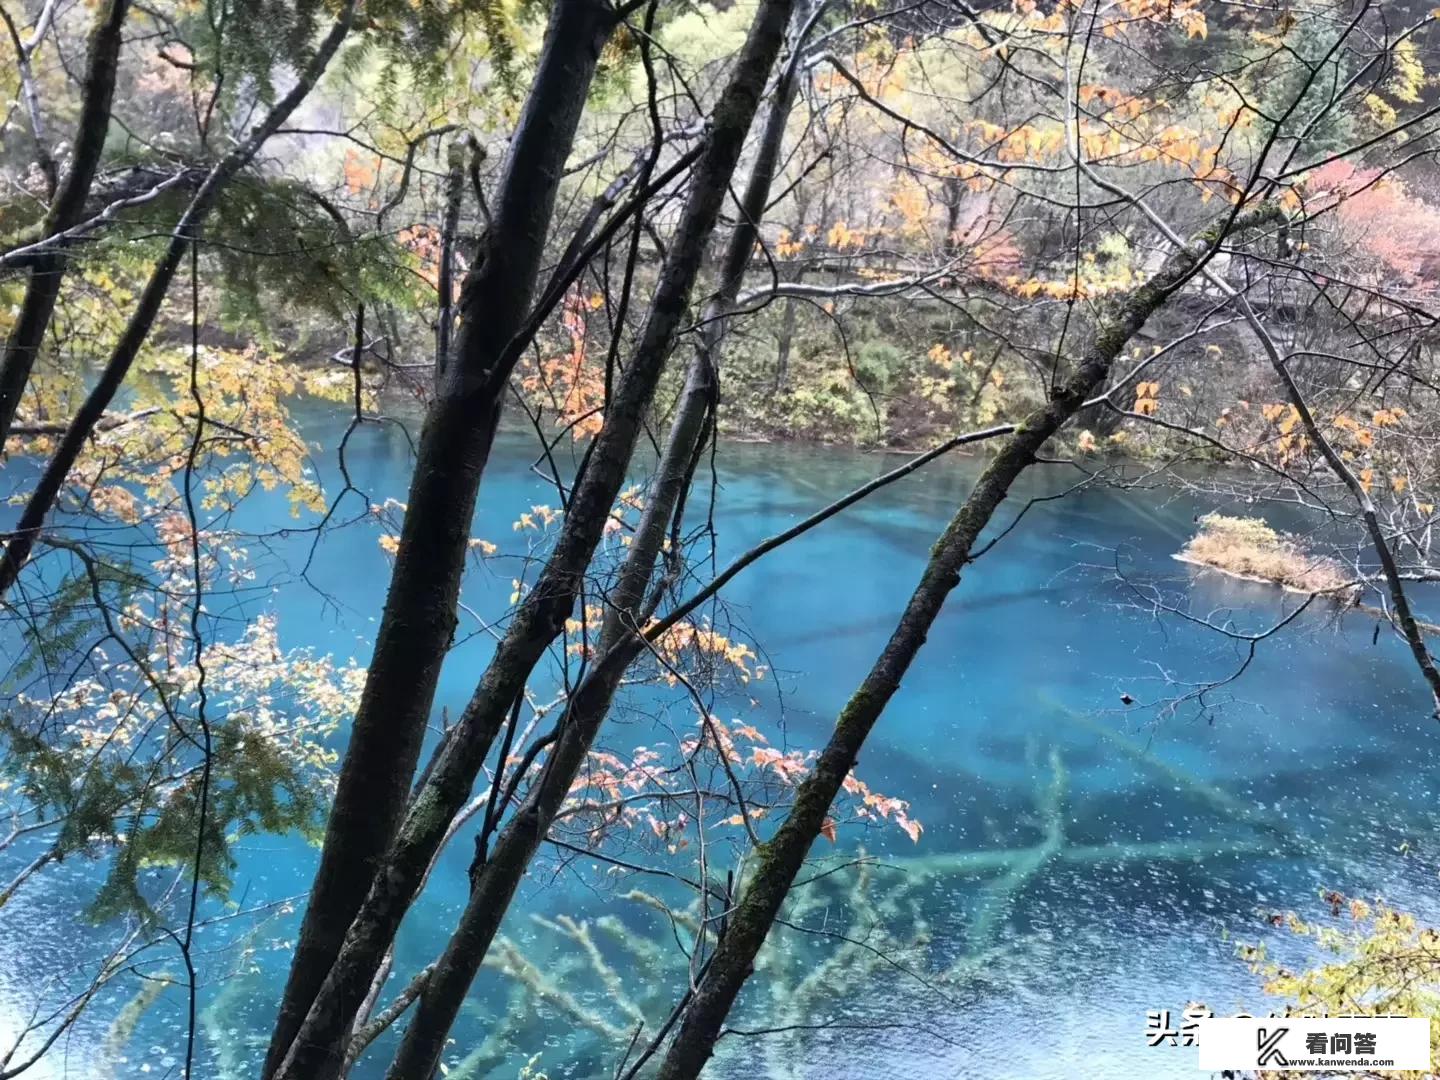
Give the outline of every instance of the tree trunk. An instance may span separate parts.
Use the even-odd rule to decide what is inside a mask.
[[[343,945],[276,1076],[296,1079],[329,1076],[337,1057],[337,1044],[359,1005],[367,982],[393,938],[450,820],[463,803],[509,709],[570,611],[628,466],[696,278],[727,187],[783,33],[790,0],[771,0],[762,10],[729,87],[714,111],[709,137],[697,165],[685,211],[667,255],[638,346],[606,410],[606,420],[568,506],[565,525],[543,573],[516,616],[425,783],[416,796],[391,851],[349,929]],[[410,1040],[410,1059],[440,1053],[430,1036],[449,1030],[457,972],[452,968],[420,1013],[426,1020]],[[429,1075],[429,1069],[416,1068],[402,1075]]]
[[[788,370],[794,335],[797,327],[798,307],[801,302],[793,298],[786,298],[780,331],[777,337],[777,349],[772,391],[777,394],[785,390],[788,383]],[[789,281],[798,284],[804,281],[805,268],[801,266],[795,268],[788,276]]]
[[[466,146],[463,141],[456,139],[449,145],[445,208],[442,222],[438,277],[437,281],[438,309],[435,331],[436,336],[435,365],[432,379],[434,390],[438,391],[443,386],[446,366],[450,356],[454,309],[453,282],[455,247],[464,195]]]
[[[600,0],[558,0],[552,10],[543,50],[519,126],[513,136],[488,232],[462,290],[456,345],[423,428],[393,572],[369,670],[338,781],[320,861],[262,1075],[275,1075],[305,1021],[404,812],[441,669],[456,623],[456,606],[479,486],[499,420],[515,339],[525,328],[561,178],[600,54],[615,24],[614,10]],[[313,1063],[291,1076],[318,1077],[340,1065],[339,1042],[329,1038],[321,1045],[298,1045],[295,1060]]]
[[[658,1073],[660,1080],[693,1080],[709,1060],[723,1025],[801,867],[869,733],[895,693],[971,555],[975,543],[1012,486],[1047,441],[1074,414],[1101,383],[1133,335],[1216,248],[1219,236],[1205,235],[1195,244],[1170,256],[1156,277],[1130,294],[1099,327],[1075,371],[1044,406],[1030,414],[1000,448],[936,544],[920,580],[881,655],[839,715],[830,738],[810,774],[799,787],[791,810],[773,837],[759,847],[749,879]],[[1235,223],[1240,228],[1263,213],[1259,210]],[[1264,221],[1276,212],[1264,207]]]
[[[191,245],[198,242],[203,225],[225,185],[250,162],[263,144],[285,121],[314,86],[348,32],[354,13],[356,0],[349,0],[341,15],[289,92],[272,107],[258,127],[211,169],[172,232],[165,253],[153,269],[137,303],[100,376],[63,435],[58,448],[36,485],[0,558],[0,598],[12,587],[87,440],[122,384],[149,333],[171,283]]]
[[[398,926],[449,823],[462,806],[506,716],[534,667],[564,625],[627,471],[665,362],[671,351],[732,174],[782,37],[791,0],[767,0],[760,11],[730,83],[712,114],[710,132],[695,169],[689,197],[665,261],[636,350],[607,405],[605,421],[567,508],[565,524],[542,574],[516,614],[428,778],[415,797],[388,856],[345,937],[345,942],[278,1076],[298,1080],[322,1077],[321,1062],[330,1060]],[[441,987],[429,1000],[453,1004],[454,970],[436,972]],[[438,1013],[426,1011],[423,998],[420,1012],[432,1025],[416,1033],[417,1042],[438,1026]]]
[[[109,128],[124,21],[130,0],[111,0],[98,14],[90,41],[88,65],[83,86],[81,110],[70,167],[45,218],[41,232],[42,239],[61,233],[82,222]],[[68,261],[62,247],[41,254],[32,267],[18,317],[0,364],[0,451],[9,435],[21,400],[53,314]]]
[[[502,833],[490,858],[472,871],[472,894],[456,931],[440,960],[389,1074],[392,1079],[425,1074],[437,1062],[450,1026],[531,862],[582,769],[626,669],[645,647],[630,629],[643,621],[643,604],[669,524],[693,471],[692,465],[715,398],[717,366],[726,316],[733,306],[767,201],[797,81],[791,68],[773,93],[769,117],[722,266],[719,287],[706,310],[705,325],[649,496],[610,603],[599,643],[600,654],[620,653],[592,669],[559,722],[560,737],[530,795]],[[761,13],[764,22],[780,19],[779,13]],[[764,80],[763,70],[751,77]]]

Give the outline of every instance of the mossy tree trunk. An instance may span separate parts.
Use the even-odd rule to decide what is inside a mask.
[[[863,745],[919,651],[950,592],[956,587],[977,541],[1019,476],[1034,462],[1037,453],[1103,383],[1116,359],[1149,317],[1214,253],[1220,237],[1208,234],[1170,257],[1154,278],[1128,295],[1102,320],[1078,364],[1045,405],[1032,412],[1004,442],[935,545],[923,574],[885,648],[837,718],[832,734],[809,775],[799,787],[791,810],[772,838],[760,846],[741,897],[695,991],[658,1074],[661,1080],[693,1080],[711,1057],[723,1025],[799,871]],[[1237,228],[1274,216],[1268,207],[1237,219]]]

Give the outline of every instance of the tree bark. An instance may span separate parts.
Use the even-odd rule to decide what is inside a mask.
[[[478,490],[499,419],[516,337],[525,326],[564,168],[602,48],[616,24],[614,10],[601,0],[556,0],[523,115],[511,142],[489,229],[461,291],[459,332],[422,432],[394,569],[366,682],[341,769],[318,869],[262,1075],[276,1075],[313,1005],[404,812],[444,658],[455,627],[457,601]],[[341,1028],[323,1041],[295,1045],[295,1062],[283,1074],[311,1079],[334,1072],[341,1062]]]
[[[797,324],[799,301],[790,297],[784,301],[781,327],[777,337],[776,361],[771,392],[778,394],[786,389],[788,382],[788,371],[794,336]],[[794,283],[802,283],[805,275],[805,268],[797,267],[788,275],[788,280]]]
[[[814,769],[798,787],[792,809],[771,839],[759,846],[749,878],[658,1073],[660,1080],[693,1080],[710,1059],[724,1023],[799,871],[865,741],[895,692],[970,558],[976,540],[1038,451],[1102,384],[1116,358],[1143,324],[1213,253],[1221,237],[1208,234],[1171,256],[1153,279],[1130,294],[1099,327],[1076,368],[1045,405],[1030,414],[1000,448],[936,544],[920,580],[882,653],[840,714]],[[1237,219],[1236,228],[1275,218],[1276,208],[1266,207]]]
[[[706,307],[705,324],[644,510],[610,600],[599,643],[599,654],[620,653],[594,668],[569,703],[557,727],[561,734],[529,796],[502,832],[492,855],[472,872],[472,893],[453,937],[441,957],[388,1076],[393,1080],[423,1074],[438,1061],[446,1036],[539,845],[546,836],[584,764],[627,668],[645,647],[633,630],[643,619],[642,608],[669,525],[693,471],[692,464],[715,399],[717,366],[726,316],[733,307],[772,184],[796,82],[792,66],[772,93],[769,117],[723,260],[717,293]],[[762,11],[757,21],[774,22],[780,15]],[[773,57],[778,44],[754,43]],[[769,64],[749,77],[764,81]]]
[[[123,26],[130,0],[111,0],[98,14],[90,39],[88,62],[82,92],[82,102],[71,164],[46,215],[40,235],[46,237],[61,233],[81,223],[109,130]],[[0,365],[0,451],[9,436],[21,400],[53,314],[67,264],[66,254],[62,248],[44,253],[32,267],[20,311]]]
[[[203,225],[225,185],[250,162],[264,143],[285,121],[315,85],[351,27],[356,0],[350,0],[291,90],[271,108],[262,121],[247,137],[210,170],[172,232],[166,251],[151,273],[136,305],[100,376],[66,430],[55,453],[42,474],[0,556],[0,598],[12,587],[89,436],[120,388],[149,333],[174,276],[191,245],[198,242]]]
[[[466,146],[462,140],[456,139],[449,145],[445,208],[442,223],[437,289],[439,308],[436,323],[436,346],[433,378],[434,388],[438,391],[443,384],[446,366],[451,350],[454,300],[453,291],[454,252],[463,202]]]
[[[638,344],[606,410],[606,420],[570,500],[562,532],[542,574],[521,607],[430,774],[415,797],[394,844],[350,928],[343,946],[276,1076],[296,1080],[327,1076],[336,1055],[336,1040],[347,1030],[366,984],[393,938],[451,818],[461,808],[517,694],[568,616],[628,468],[664,364],[670,354],[733,171],[783,35],[791,0],[770,0],[761,9],[731,81],[713,113],[709,136],[697,163],[686,206],[662,270]],[[418,1009],[415,1033],[399,1075],[430,1075],[412,1061],[437,1053],[452,1019],[457,971],[450,969],[440,990]]]
[[[730,84],[712,114],[709,136],[696,165],[686,206],[667,254],[637,347],[607,406],[605,421],[567,508],[565,525],[541,576],[516,615],[428,779],[415,798],[382,870],[377,876],[296,1042],[295,1058],[280,1075],[295,1080],[323,1075],[306,1063],[316,1057],[315,1045],[329,1043],[358,1005],[357,994],[384,953],[413,897],[423,872],[454,814],[461,808],[511,706],[551,641],[561,632],[626,473],[666,360],[671,352],[728,185],[784,31],[790,0],[768,0],[757,19]],[[423,997],[419,1014],[434,1022],[435,1011],[427,1012]]]

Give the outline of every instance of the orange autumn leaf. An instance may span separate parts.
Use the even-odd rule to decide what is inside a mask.
[[[380,159],[363,156],[352,148],[346,151],[343,167],[345,184],[350,194],[357,194],[372,187],[378,178]]]

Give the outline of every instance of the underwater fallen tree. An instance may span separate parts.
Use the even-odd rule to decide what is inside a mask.
[[[1158,273],[1119,302],[1099,324],[1077,366],[1043,406],[1031,413],[999,449],[935,546],[920,581],[882,653],[838,717],[832,733],[811,774],[798,787],[792,808],[772,838],[760,845],[739,900],[697,986],[658,1074],[664,1080],[693,1080],[712,1056],[717,1039],[791,888],[867,738],[923,644],[949,593],[958,585],[963,568],[972,560],[975,544],[1012,487],[1049,440],[1103,383],[1135,332],[1214,255],[1222,242],[1242,232],[1285,221],[1282,209],[1271,203],[1240,212],[1170,255]]]
[[[738,1052],[764,1076],[792,1077],[795,1062],[808,1060],[817,1017],[878,977],[896,976],[918,982],[948,1000],[952,991],[1005,980],[997,974],[1023,957],[1041,957],[1052,945],[1041,935],[1005,935],[1006,918],[1046,876],[1088,866],[1135,867],[1260,858],[1302,849],[1303,840],[1237,796],[1183,771],[1081,714],[1042,700],[1040,707],[1063,724],[1089,729],[1136,765],[1137,773],[1166,788],[1178,785],[1213,807],[1226,832],[1212,839],[1180,836],[1157,840],[1080,844],[1067,835],[1067,817],[1075,809],[1061,747],[1029,740],[1025,756],[1036,772],[1028,800],[1034,811],[1033,841],[975,850],[906,856],[836,855],[787,898],[781,925],[791,936],[768,943],[755,960],[766,990],[757,1008],[764,1017],[765,1038],[747,1044]],[[673,1011],[676,994],[691,983],[690,958],[676,943],[676,928],[695,936],[711,913],[700,896],[684,906],[636,888],[617,899],[645,915],[635,922],[611,913],[590,920],[530,914],[532,939],[522,946],[503,933],[497,936],[483,967],[509,984],[508,1002],[481,1042],[448,1063],[447,1080],[488,1076],[542,1049],[551,1021],[542,1006],[587,1035],[587,1051],[573,1052],[566,1062],[580,1075],[599,1075],[598,1061],[623,1078],[645,1076],[635,1031],[661,1033]],[[949,952],[924,907],[926,898],[974,890],[981,904],[960,953]],[[606,955],[632,963],[643,976],[626,979],[623,967]],[[839,930],[813,931],[812,923]]]

